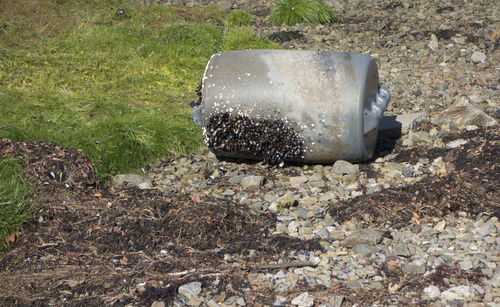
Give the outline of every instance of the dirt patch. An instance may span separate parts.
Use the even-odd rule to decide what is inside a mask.
[[[468,140],[464,148],[446,149],[429,149],[425,147],[417,147],[401,152],[396,161],[414,163],[420,158],[428,157],[430,161],[439,156],[443,157],[448,166],[448,173],[441,176],[428,176],[416,183],[408,186],[388,189],[384,190],[379,193],[361,196],[346,202],[331,205],[328,210],[333,218],[341,222],[355,218],[368,215],[375,226],[390,225],[397,228],[405,226],[412,221],[413,211],[421,217],[441,216],[458,211],[462,211],[472,214],[485,213],[489,215],[500,217],[500,196],[498,192],[500,188],[500,155],[500,134],[498,129],[493,128],[464,132],[451,132],[443,136],[443,141],[447,142],[456,139],[462,138]]]
[[[2,155],[23,158],[27,181],[35,187],[36,220],[21,230],[21,236],[8,253],[0,259],[0,286],[3,290],[0,299],[6,304],[63,304],[71,299],[72,304],[97,305],[121,305],[131,302],[147,304],[159,299],[170,302],[178,286],[190,281],[201,280],[209,276],[217,276],[225,283],[231,283],[236,293],[246,286],[244,281],[249,271],[259,269],[259,265],[275,259],[286,250],[316,250],[321,248],[317,241],[305,241],[271,234],[269,230],[277,222],[273,214],[255,214],[247,208],[225,198],[208,197],[202,194],[171,195],[157,190],[142,190],[135,188],[106,189],[98,186],[92,165],[80,151],[46,142],[33,142],[13,143],[8,140],[0,140]],[[224,258],[233,257],[230,266]],[[148,285],[138,287],[142,282]]]
[[[95,174],[93,166],[89,159],[80,151],[73,148],[62,147],[51,142],[39,141],[31,141],[19,143],[15,143],[5,139],[0,139],[0,155],[7,157],[22,159],[25,167],[25,174],[30,184],[35,187],[38,192],[46,191],[51,192],[55,192],[59,190],[76,192],[85,190],[89,187],[95,186],[98,182],[98,178]]]
[[[296,30],[292,31],[284,31],[274,32],[268,36],[269,39],[276,42],[281,43],[303,38],[304,36],[300,31]]]

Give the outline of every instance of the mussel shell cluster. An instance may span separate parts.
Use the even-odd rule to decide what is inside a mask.
[[[213,150],[237,153],[244,153],[255,158],[264,160],[264,162],[271,164],[278,164],[285,161],[297,161],[302,158],[304,142],[298,132],[292,126],[279,119],[266,119],[252,118],[248,116],[239,114],[232,114],[228,112],[220,112],[211,114],[204,129],[204,136],[207,146]]]

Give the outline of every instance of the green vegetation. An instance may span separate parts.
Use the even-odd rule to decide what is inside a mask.
[[[320,0],[282,0],[277,3],[272,12],[267,19],[274,25],[294,25],[300,23],[322,24],[335,22],[337,18],[332,8]]]
[[[245,26],[250,25],[253,21],[254,20],[253,16],[246,11],[238,9],[232,11],[227,15],[226,20],[226,24],[231,27],[234,26]]]
[[[12,159],[0,159],[0,251],[4,251],[7,246],[5,239],[20,227],[21,224],[31,216],[29,198],[32,189],[25,184],[22,165],[20,161]]]
[[[254,31],[249,28],[234,28],[224,33],[222,45],[222,50],[231,50],[254,49],[273,49],[278,48],[276,44],[268,40],[263,40],[256,37]]]
[[[120,173],[132,171],[163,156],[192,153],[198,149],[202,141],[200,129],[191,122],[188,102],[195,98],[194,90],[202,76],[206,63],[212,54],[222,50],[275,47],[270,41],[258,39],[250,29],[229,28],[226,33],[220,26],[227,20],[244,20],[241,13],[228,14],[214,6],[195,8],[148,6],[142,7],[133,0],[113,1],[7,0],[0,12],[0,135],[14,141],[33,140],[49,140],[65,146],[73,146],[83,150],[94,164],[99,175]],[[124,9],[124,14],[116,14],[118,8]]]
[[[13,141],[46,140],[80,149],[91,159],[99,176],[133,171],[162,157],[196,152],[202,143],[201,130],[191,121],[189,102],[196,97],[194,90],[202,77],[206,63],[212,54],[222,50],[277,47],[272,42],[257,38],[251,30],[232,27],[249,22],[245,13],[228,13],[214,6],[194,8],[177,7],[143,6],[137,0],[107,0],[103,1],[85,0],[4,0],[0,8],[0,137],[9,138]],[[0,159],[0,238],[3,242],[29,215],[27,208],[29,191],[22,179],[22,169],[17,161]]]

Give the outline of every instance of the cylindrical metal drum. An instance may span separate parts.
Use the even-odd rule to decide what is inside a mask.
[[[377,137],[379,120],[390,99],[389,92],[379,85],[377,66],[370,56],[352,53],[281,50],[244,50],[216,53],[208,62],[199,92],[200,100],[193,102],[192,118],[202,128],[207,145],[217,156],[264,160],[270,163],[286,161],[313,163],[330,163],[340,159],[352,161],[368,160],[373,154]]]

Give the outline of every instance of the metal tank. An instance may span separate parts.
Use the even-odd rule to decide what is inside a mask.
[[[282,50],[242,50],[222,52],[213,55],[207,64],[201,85],[197,90],[199,99],[193,102],[192,118],[202,128],[206,144],[217,156],[226,157],[263,160],[270,163],[293,162],[318,163],[331,163],[336,160],[361,161],[370,159],[374,151],[378,130],[378,123],[390,99],[390,93],[379,84],[376,62],[369,56],[355,53]]]

